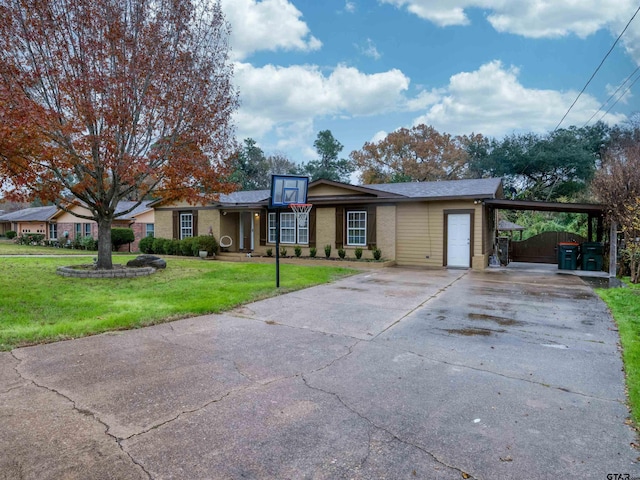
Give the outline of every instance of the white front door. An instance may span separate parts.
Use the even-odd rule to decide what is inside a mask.
[[[449,214],[447,222],[447,267],[454,267],[469,268],[470,266],[471,219],[470,214]]]

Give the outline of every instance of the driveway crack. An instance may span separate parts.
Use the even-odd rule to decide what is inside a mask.
[[[80,414],[91,417],[97,422],[104,427],[104,433],[115,441],[121,451],[130,459],[132,463],[138,466],[150,480],[153,479],[152,475],[146,470],[144,466],[133,457],[124,447],[121,442],[122,440],[109,432],[109,425],[105,422],[95,413],[89,410],[77,406],[76,402],[68,396],[54,388],[38,383],[34,380],[26,377],[20,372],[18,368],[23,361],[15,355],[13,351],[10,351],[11,355],[19,362],[14,368],[17,374],[23,379],[36,387],[52,393],[62,398],[71,404],[73,409]]]
[[[395,440],[418,450],[426,454],[439,464],[445,467],[459,472],[462,478],[471,479],[476,479],[474,477],[460,468],[449,464],[422,446],[401,438],[390,430],[378,424],[346,403],[339,394],[311,385],[303,373],[301,377],[305,385],[310,389],[332,396],[337,399],[342,406],[366,422],[371,426],[376,429],[386,433]],[[371,438],[369,435],[369,444],[367,454],[361,463],[362,466],[368,459],[370,455],[371,445]]]

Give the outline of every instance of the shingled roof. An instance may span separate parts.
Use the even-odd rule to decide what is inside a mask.
[[[424,198],[433,199],[444,198],[465,197],[494,198],[500,186],[501,182],[501,178],[489,178],[485,179],[472,179],[426,182],[413,182],[399,183],[377,184],[366,185],[366,188],[402,195],[409,198]]]
[[[32,207],[11,212],[0,216],[0,221],[7,222],[45,221],[48,221],[57,211],[57,206],[46,206],[44,207]]]

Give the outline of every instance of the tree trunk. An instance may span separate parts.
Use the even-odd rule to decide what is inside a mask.
[[[112,247],[111,234],[112,218],[98,218],[98,255],[96,268],[101,269],[111,270],[113,268],[112,257]]]

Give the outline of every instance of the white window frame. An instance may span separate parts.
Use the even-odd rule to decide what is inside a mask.
[[[53,240],[57,240],[58,236],[57,225],[56,223],[50,223],[49,226],[49,239]]]
[[[267,243],[275,243],[276,241],[276,214],[275,212],[271,212],[269,213],[268,214],[268,224],[267,228],[268,230],[268,234]]]
[[[74,230],[75,236],[74,238],[80,238],[82,235],[82,224],[80,223],[76,223],[74,224],[75,228]]]
[[[309,217],[307,213],[306,222],[300,222],[296,213],[290,212],[280,212],[280,243],[291,245],[309,245]],[[271,211],[268,215],[268,223],[267,227],[268,231],[268,237],[267,242],[273,244],[276,242],[276,213]],[[283,219],[284,215],[286,219],[293,215],[293,225],[291,225],[291,221],[288,222],[286,227]],[[283,233],[288,234],[286,239],[284,238]],[[293,237],[293,241],[289,240]]]
[[[91,223],[84,223],[83,226],[83,234],[85,237],[89,237],[92,236],[91,230]]]
[[[346,211],[346,238],[348,246],[367,246],[367,211],[363,210],[354,210],[352,211]],[[362,214],[362,218],[358,219],[351,220],[359,222],[363,219],[364,221],[364,227],[351,227],[350,224],[351,217],[356,215],[361,216]],[[357,237],[361,236],[365,240],[361,243],[350,242],[351,235],[350,232],[353,233],[358,232]]]
[[[300,221],[298,214],[296,214],[297,234],[297,238],[298,244],[304,245],[308,245],[309,241],[309,215],[307,212],[305,221]]]
[[[297,222],[295,213],[291,212],[280,212],[280,243],[285,244],[296,244],[296,226]]]
[[[145,236],[148,237],[154,237],[155,235],[155,225],[152,223],[149,223],[145,224]]]
[[[180,240],[187,238],[193,237],[193,214],[189,212],[182,212],[179,214]]]

